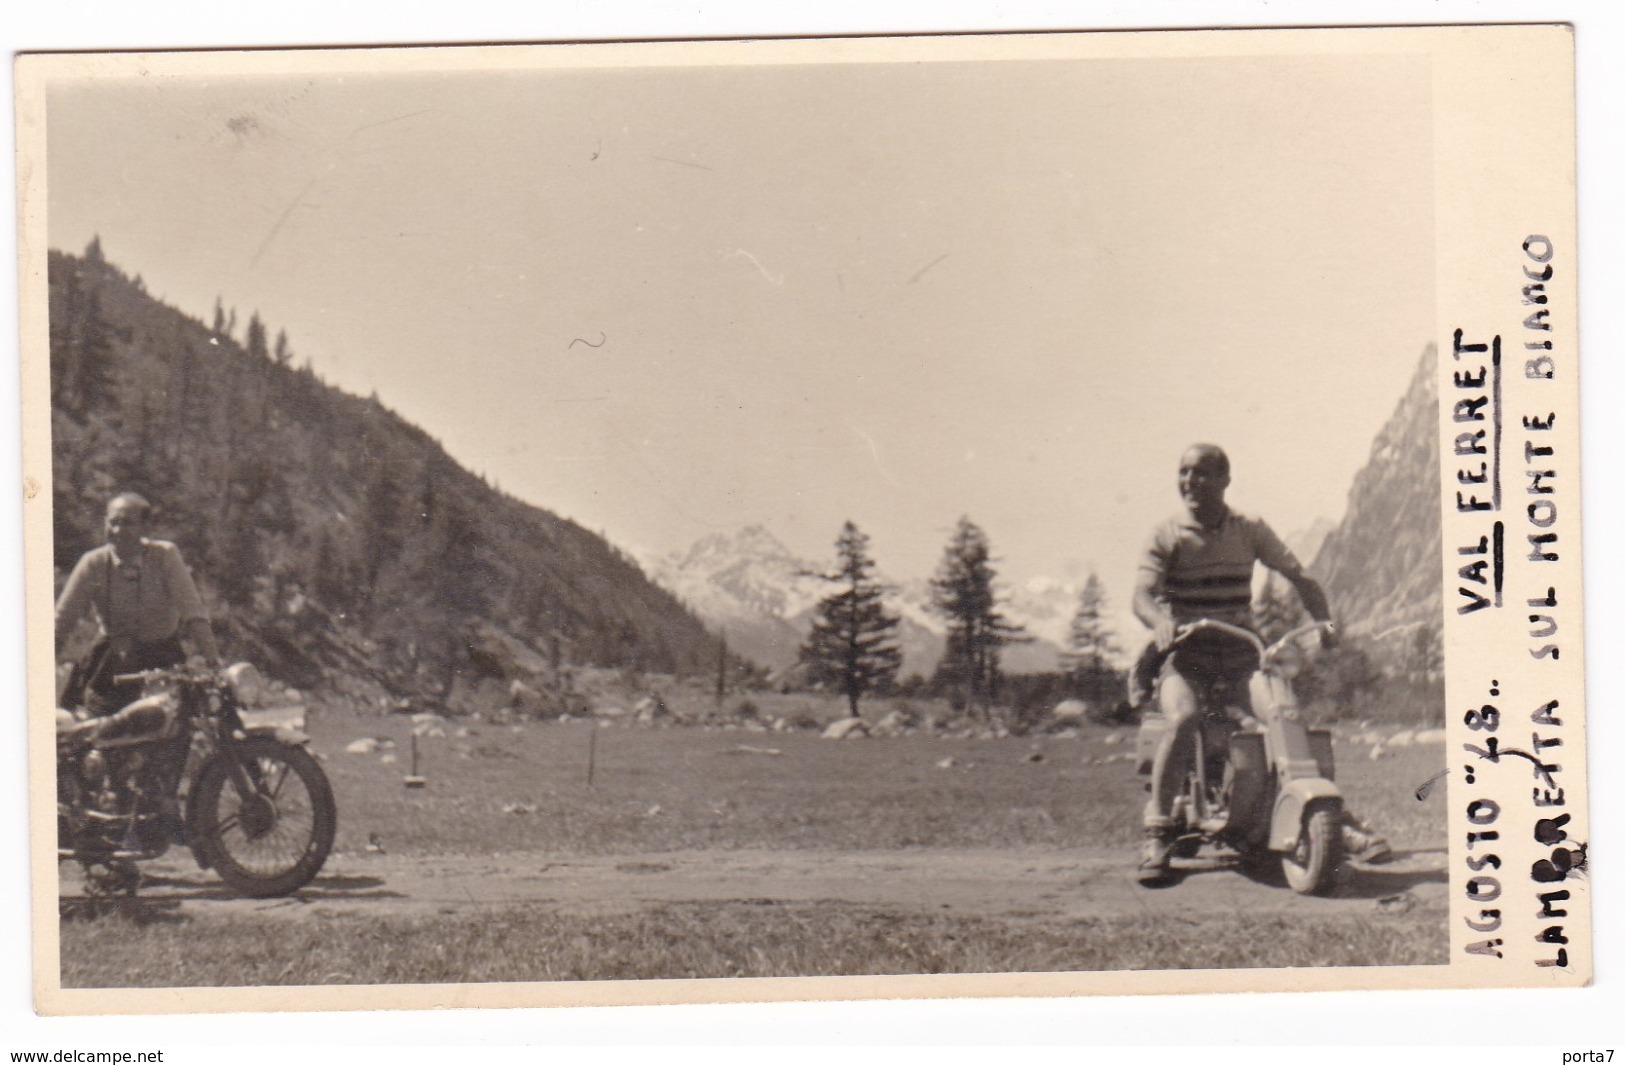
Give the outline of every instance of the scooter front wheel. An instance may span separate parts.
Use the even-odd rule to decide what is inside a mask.
[[[1293,850],[1281,856],[1281,866],[1288,885],[1299,894],[1326,895],[1334,888],[1338,872],[1343,863],[1340,804],[1323,801],[1312,805],[1306,810],[1297,843]]]

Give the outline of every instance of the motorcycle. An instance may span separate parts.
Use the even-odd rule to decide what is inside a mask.
[[[164,855],[172,845],[187,845],[200,868],[213,869],[230,888],[248,897],[286,896],[310,882],[326,862],[334,841],[338,814],[331,786],[302,733],[288,728],[244,724],[238,687],[244,671],[218,673],[177,667],[119,675],[116,683],[143,682],[144,696],[108,716],[93,716],[84,711],[58,710],[56,732],[59,859],[76,860],[85,868],[88,895],[136,894],[142,878],[135,864]]]
[[[1231,684],[1220,678],[1195,683],[1199,704],[1193,763],[1172,811],[1176,836],[1172,851],[1174,858],[1195,858],[1204,844],[1235,853],[1244,867],[1261,870],[1277,857],[1288,886],[1300,894],[1328,894],[1334,887],[1343,859],[1343,798],[1334,781],[1335,768],[1330,731],[1308,728],[1293,692],[1287,656],[1300,637],[1330,629],[1321,621],[1294,629],[1269,646],[1248,629],[1212,620],[1202,620],[1180,627],[1174,648],[1205,632],[1248,642],[1258,655],[1259,666],[1250,683],[1253,709],[1250,715],[1234,698]],[[1143,719],[1137,743],[1139,773],[1147,776],[1167,723],[1159,712]]]

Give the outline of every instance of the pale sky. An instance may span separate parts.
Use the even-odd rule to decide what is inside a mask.
[[[1126,608],[1135,560],[1153,523],[1178,509],[1173,476],[1179,453],[1196,439],[1225,445],[1236,463],[1232,501],[1288,534],[1341,514],[1348,489],[1434,332],[1431,117],[1424,60],[1347,56],[754,67],[268,78],[146,78],[54,90],[49,109],[49,232],[51,245],[78,252],[97,233],[109,258],[163,299],[206,321],[218,294],[244,324],[254,309],[332,384],[380,399],[507,490],[641,551],[670,551],[706,534],[761,522],[800,554],[823,559],[846,518],[870,533],[879,564],[898,580],[929,574],[961,513],[984,525],[1011,581],[1099,572],[1119,609]]]

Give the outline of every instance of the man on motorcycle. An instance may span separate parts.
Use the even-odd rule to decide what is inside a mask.
[[[186,661],[188,649],[214,663],[220,658],[206,611],[179,550],[172,543],[144,538],[150,504],[138,494],[127,492],[113,498],[107,508],[104,529],[107,543],[86,553],[71,571],[55,609],[55,641],[59,657],[70,633],[87,612],[94,612],[100,627],[99,639],[75,667],[62,703],[71,708],[87,700],[93,710],[106,714],[117,710],[141,694],[140,685],[115,685],[113,678],[116,674],[177,665]]]
[[[1139,880],[1151,884],[1167,876],[1173,842],[1172,808],[1194,754],[1201,686],[1226,682],[1243,710],[1250,710],[1248,678],[1258,665],[1256,651],[1233,640],[1216,639],[1168,656],[1180,626],[1205,617],[1251,629],[1251,587],[1255,561],[1279,573],[1294,586],[1307,612],[1316,620],[1330,622],[1329,606],[1321,588],[1265,522],[1232,511],[1223,498],[1230,483],[1230,464],[1225,451],[1211,444],[1195,444],[1184,453],[1179,470],[1179,491],[1187,513],[1164,523],[1154,532],[1140,566],[1133,605],[1137,617],[1153,631],[1155,649],[1163,657],[1158,694],[1167,725],[1154,755],[1150,798],[1145,809],[1145,848],[1139,870]]]

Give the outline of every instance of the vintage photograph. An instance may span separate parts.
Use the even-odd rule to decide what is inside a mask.
[[[48,435],[48,552],[54,630],[56,849],[55,975],[62,990],[612,982],[667,979],[1446,967],[1451,961],[1445,620],[1461,613],[1441,526],[1441,443],[1462,351],[1439,333],[1435,72],[1426,53],[1374,38],[1372,47],[1248,47],[1208,32],[1196,44],[1110,54],[1067,38],[615,46],[38,58],[43,187],[37,283],[49,395],[24,395]]]

